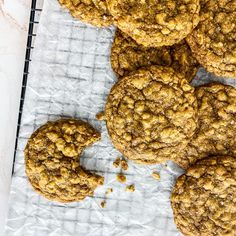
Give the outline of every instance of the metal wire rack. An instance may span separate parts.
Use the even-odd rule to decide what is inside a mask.
[[[36,36],[37,26],[39,22],[40,14],[42,10],[43,0],[32,0],[31,7],[30,17],[29,21],[28,32],[27,43],[26,48],[25,61],[23,74],[22,87],[21,91],[20,104],[18,117],[17,128],[15,145],[15,149],[13,161],[12,174],[14,173],[14,165],[16,156],[16,152],[18,145],[18,140],[22,115],[25,95],[27,83],[31,58],[31,54],[34,47],[34,39]]]
[[[85,236],[150,236],[154,235],[163,236],[180,236],[173,221],[173,217],[169,202],[169,197],[174,181],[179,173],[178,169],[170,164],[166,166],[140,167],[129,162],[129,169],[125,174],[128,180],[127,184],[135,183],[136,191],[128,194],[124,192],[125,187],[116,182],[116,175],[120,170],[114,170],[112,163],[120,153],[113,148],[106,132],[105,125],[97,122],[94,118],[96,113],[102,110],[111,86],[115,83],[116,79],[109,65],[109,52],[113,37],[114,29],[100,30],[73,20],[65,11],[60,8],[56,0],[44,0],[47,5],[46,12],[42,10],[43,0],[33,0],[31,10],[21,96],[15,152],[12,183],[9,206],[9,211],[5,236],[42,236],[46,235],[55,236],[70,236],[74,235]],[[28,182],[24,170],[24,160],[23,151],[28,138],[34,130],[47,121],[66,116],[81,118],[88,121],[102,132],[102,142],[86,150],[81,159],[81,163],[87,169],[103,175],[106,181],[106,185],[98,189],[93,197],[87,198],[80,203],[62,204],[47,201],[34,192]],[[150,177],[153,169],[160,172],[162,180],[157,183]],[[196,85],[210,80],[204,71],[202,79],[197,79]],[[115,190],[111,195],[105,197],[105,191],[111,187]],[[100,204],[103,200],[107,201],[106,209],[101,209]],[[211,77],[211,81],[220,81],[220,79]],[[45,20],[38,25],[40,16]],[[235,81],[226,80],[235,86]],[[37,34],[37,44],[34,42]]]
[[[169,195],[176,177],[180,173],[172,166],[139,167],[129,162],[129,169],[125,174],[129,184],[135,183],[137,191],[128,194],[124,192],[125,187],[116,182],[116,175],[120,170],[114,169],[112,163],[120,153],[113,148],[107,134],[105,125],[95,120],[95,114],[103,109],[109,90],[116,80],[109,63],[110,59],[109,53],[114,34],[114,28],[108,29],[98,29],[74,20],[64,10],[60,8],[56,0],[44,0],[47,5],[46,12],[42,10],[42,0],[33,0],[31,10],[21,98],[18,125],[12,185],[10,200],[10,209],[7,224],[7,235],[34,235],[69,236],[73,235],[100,236],[150,236],[154,235],[165,236],[176,236],[180,235],[175,227],[169,201]],[[80,118],[88,121],[102,132],[103,137],[101,142],[86,150],[81,159],[81,163],[87,169],[103,175],[106,181],[105,185],[97,190],[94,196],[80,203],[60,204],[49,202],[35,193],[27,181],[24,171],[24,163],[23,150],[28,139],[32,132],[46,121],[66,116]],[[158,170],[161,175],[161,180],[158,184],[150,177],[153,169]],[[106,197],[104,193],[108,187],[114,188],[114,192]],[[108,201],[106,209],[101,209],[99,203],[104,200]],[[38,26],[40,15],[42,20]],[[37,32],[37,41],[34,40]]]

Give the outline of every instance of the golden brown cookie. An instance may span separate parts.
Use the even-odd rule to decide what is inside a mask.
[[[44,125],[34,132],[28,141],[24,152],[25,156],[26,173],[30,182],[34,189],[36,191],[48,199],[53,201],[66,202],[78,201],[82,200],[87,196],[91,196],[98,185],[103,185],[103,177],[91,173],[80,167],[79,156],[82,152],[84,148],[92,144],[100,139],[100,134],[90,125],[80,120],[63,119],[53,122],[49,122]]]
[[[236,0],[201,0],[200,23],[194,30],[191,35],[187,37],[187,41],[191,48],[194,55],[201,65],[205,67],[208,71],[213,73],[217,75],[217,76],[234,77],[236,78]]]
[[[124,156],[139,163],[148,164],[160,163],[168,159],[173,155],[177,155],[180,150],[185,147],[194,133],[197,123],[197,103],[194,94],[194,88],[190,86],[188,82],[181,75],[176,73],[172,68],[156,66],[152,66],[145,69],[141,69],[119,80],[113,87],[109,95],[105,109],[105,113],[108,131],[114,145]]]
[[[216,157],[210,157],[198,162],[189,168],[185,174],[178,178],[172,193],[171,201],[175,222],[179,230],[186,236],[236,236],[236,159],[228,156],[218,156]]]
[[[86,23],[88,23],[98,27],[105,27],[111,25],[113,22],[112,16],[110,14],[107,8],[107,4],[105,0],[59,0],[59,3],[64,7],[68,9],[73,17],[77,18]]]
[[[107,0],[108,9],[115,19],[114,22],[120,29],[140,44],[151,47],[169,46],[179,42],[187,36],[199,22],[199,13],[200,7],[199,0],[171,0],[167,1],[157,0],[140,1],[130,0]]]
[[[133,39],[123,33],[119,30],[117,30],[111,51],[111,64],[113,69],[118,76],[123,76],[127,75],[131,72],[141,68],[153,65],[168,66],[172,67],[176,72],[183,74],[186,79],[190,82],[194,77],[199,67],[199,63],[197,61],[192,55],[191,51],[188,45],[184,40],[179,43],[172,46],[161,47],[157,48],[149,47],[145,47],[136,43]]]
[[[183,151],[179,155],[174,161],[182,167],[186,169],[189,165],[193,163],[197,160],[212,155],[236,155],[236,89],[228,85],[213,83],[196,88],[195,93],[197,98],[198,104],[198,127],[191,141]]]

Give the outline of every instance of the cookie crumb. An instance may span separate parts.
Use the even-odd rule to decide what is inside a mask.
[[[122,159],[121,162],[121,167],[123,170],[127,170],[128,168],[128,164],[126,160],[124,159]]]
[[[132,185],[126,186],[126,187],[125,191],[130,192],[134,192],[135,190],[135,186],[133,183]]]
[[[121,173],[117,175],[117,181],[121,183],[127,182],[126,181],[126,176],[125,176]]]
[[[156,172],[153,172],[152,175],[153,178],[157,180],[160,180],[160,174]]]
[[[106,207],[106,201],[102,201],[100,204],[101,207],[104,208]]]
[[[120,156],[119,158],[118,156],[114,162],[113,161],[113,166],[116,168],[118,168],[120,164],[121,160]]]
[[[106,120],[105,119],[105,112],[103,111],[101,112],[100,112],[96,114],[96,119],[100,121]]]
[[[106,196],[113,192],[113,189],[112,188],[108,188],[105,193]]]

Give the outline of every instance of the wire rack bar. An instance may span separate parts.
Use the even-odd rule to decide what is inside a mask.
[[[12,174],[14,173],[14,167],[18,145],[18,140],[20,129],[22,114],[24,103],[25,95],[27,84],[28,79],[30,62],[30,58],[33,48],[33,38],[37,35],[33,33],[34,31],[35,24],[39,24],[39,21],[35,21],[36,14],[34,13],[43,11],[40,7],[40,9],[36,8],[37,4],[37,0],[32,0],[31,7],[30,17],[29,21],[28,32],[27,42],[25,58],[25,62],[24,67],[22,84],[20,100],[19,112],[18,116],[17,127],[15,144],[15,148],[13,161]]]

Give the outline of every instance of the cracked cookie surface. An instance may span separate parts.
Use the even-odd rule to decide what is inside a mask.
[[[134,40],[117,29],[111,52],[111,64],[113,69],[117,75],[122,77],[127,75],[131,72],[141,68],[153,65],[168,66],[172,67],[176,71],[183,74],[183,75],[189,82],[193,79],[199,67],[199,63],[197,61],[192,55],[191,51],[188,45],[184,40],[179,43],[172,46],[166,46],[158,48],[149,47],[145,47],[136,43]]]
[[[171,198],[172,210],[173,208],[175,222],[178,229],[180,229],[183,234],[187,236],[217,236],[221,235],[234,236],[236,235],[236,163],[235,158],[228,156],[218,156],[216,157],[209,157],[203,160],[201,160],[189,168],[185,174],[178,178],[173,190]]]
[[[179,42],[189,34],[198,23],[199,19],[199,11],[200,7],[199,0],[179,0],[175,1],[171,0],[164,1],[160,0],[145,0],[141,1],[131,0],[107,0],[108,8],[114,19],[114,23],[124,32],[140,44],[151,47],[169,46]]]
[[[77,18],[86,23],[88,23],[98,27],[105,27],[111,25],[113,22],[113,18],[110,14],[108,10],[106,1],[104,0],[59,0],[59,3],[64,7],[68,9],[73,17]]]
[[[236,79],[236,0],[201,0],[200,22],[190,35],[186,38],[191,48],[194,55],[201,65],[205,67],[208,71],[213,73],[218,76],[232,77]]]
[[[100,140],[100,134],[91,126],[87,123],[80,120],[66,119],[62,119],[54,122],[49,122],[44,125],[35,131],[29,139],[24,152],[25,156],[26,173],[31,184],[35,191],[52,201],[65,202],[79,201],[84,199],[87,196],[91,196],[98,185],[103,185],[103,177],[99,176],[83,169],[80,165],[79,156],[82,152],[84,148]]]
[[[202,86],[196,88],[195,93],[197,98],[198,104],[198,127],[192,139],[187,146],[179,155],[174,161],[182,167],[186,169],[189,165],[193,163],[197,160],[212,155],[224,155],[228,154],[233,156],[236,155],[236,90],[234,87],[227,85],[215,83]]]
[[[105,110],[106,121],[109,134],[115,147],[126,157],[139,163],[148,164],[160,163],[168,159],[172,155],[176,155],[181,149],[187,145],[188,141],[192,136],[195,130],[197,123],[197,106],[196,99],[194,95],[194,88],[190,86],[188,82],[181,75],[176,73],[172,68],[156,66],[152,66],[145,69],[141,69],[118,81],[113,87],[108,98]]]

